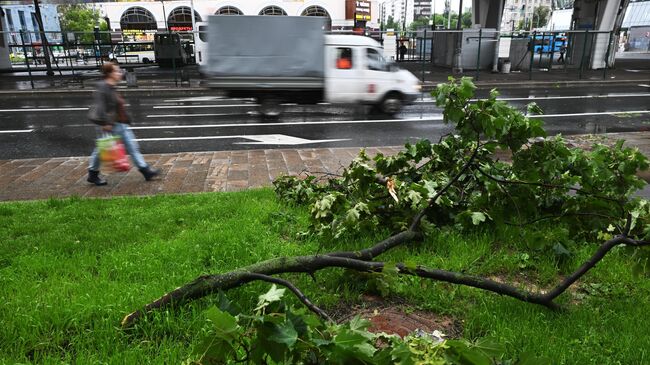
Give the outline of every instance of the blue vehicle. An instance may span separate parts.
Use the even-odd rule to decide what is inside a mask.
[[[540,34],[534,36],[534,51],[536,54],[549,53],[559,53],[565,49],[567,45],[567,39],[566,35],[562,34]]]

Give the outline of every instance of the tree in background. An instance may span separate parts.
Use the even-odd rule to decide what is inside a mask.
[[[448,22],[450,23],[449,29],[456,29],[456,25],[458,20],[458,14],[454,12],[451,12],[451,20],[449,21],[446,14],[441,15],[436,13],[435,20],[434,24],[443,26],[443,28],[447,28]],[[461,19],[461,28],[471,28],[472,24],[472,12],[468,10],[463,12]]]
[[[533,12],[533,15],[532,24],[535,28],[539,28],[543,27],[547,25],[550,17],[551,10],[549,7],[545,6],[540,6],[536,8],[535,8]]]
[[[464,28],[471,28],[472,26],[472,12],[470,11],[464,11],[461,18],[461,27]]]
[[[424,16],[417,19],[411,23],[409,25],[408,30],[413,31],[424,28],[429,29],[430,29],[429,23],[430,19],[429,17]]]
[[[94,26],[99,23],[100,31],[104,31],[108,30],[108,26],[105,21],[101,16],[98,10],[79,4],[72,4],[70,5],[62,5],[57,8],[58,10],[60,21],[62,31],[67,32],[82,33],[84,34],[76,34],[77,38],[80,43],[93,43],[94,39]]]
[[[396,22],[392,16],[389,16],[386,23],[385,28],[386,29],[392,29],[396,31],[400,31],[401,30],[401,26],[399,22]]]

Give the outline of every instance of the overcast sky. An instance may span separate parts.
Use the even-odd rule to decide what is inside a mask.
[[[435,12],[439,14],[443,13],[445,0],[433,0],[432,3],[432,11],[433,13],[433,8],[435,5]],[[458,11],[459,4],[460,0],[452,0],[451,5],[452,11],[457,13]],[[464,0],[463,3],[463,8],[465,9],[467,8],[471,8],[472,4],[472,0]]]

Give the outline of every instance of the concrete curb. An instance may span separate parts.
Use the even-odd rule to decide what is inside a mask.
[[[529,88],[533,86],[564,87],[586,86],[589,85],[627,85],[633,83],[637,84],[642,83],[650,83],[650,80],[559,80],[555,81],[515,80],[506,82],[484,81],[479,81],[475,82],[476,86],[480,88]],[[184,92],[191,93],[203,93],[214,90],[206,87],[150,87],[144,85],[134,88],[119,88],[122,93],[144,93],[147,95]],[[23,90],[0,90],[0,95],[6,96],[11,96],[47,94],[93,93],[94,87],[89,86],[81,89],[77,88],[52,89],[50,88]],[[425,81],[423,87],[423,91],[431,91],[435,88],[437,84],[446,82],[445,81]]]
[[[159,88],[137,87],[139,88],[117,88],[120,92],[125,94],[136,93],[143,95],[151,96],[160,94],[179,93],[186,93],[187,95],[202,94],[208,91],[211,91],[211,89],[200,87]],[[77,94],[92,93],[95,88],[90,86],[83,89],[45,89],[23,90],[0,90],[0,96],[6,98],[15,97],[19,97],[27,95],[41,95],[46,94],[51,95],[66,94]]]

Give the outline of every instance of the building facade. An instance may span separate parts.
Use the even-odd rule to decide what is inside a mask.
[[[504,31],[512,31],[516,30],[521,22],[525,30],[530,29],[532,24],[534,24],[534,12],[536,8],[544,6],[552,10],[553,0],[506,0],[502,17],[501,28]]]
[[[392,16],[393,21],[400,24],[402,28],[403,28],[413,22],[415,18],[415,0],[385,0],[379,4],[379,22],[385,25]],[[429,4],[428,9],[429,17],[431,12],[431,1],[425,1]],[[424,4],[425,2],[418,1],[418,4]]]
[[[2,17],[3,30],[8,31],[7,37],[12,44],[22,44],[20,37],[20,32],[24,30],[25,43],[41,43],[41,38],[35,13],[34,5],[2,5],[0,13]],[[61,41],[59,16],[55,5],[49,4],[41,4],[40,9],[45,32],[54,32],[52,33],[47,33],[48,40],[56,42]]]
[[[196,22],[206,21],[209,15],[261,15],[290,16],[320,16],[328,18],[331,30],[350,30],[359,26],[364,26],[368,28],[378,28],[378,3],[367,0],[360,1],[344,0],[312,0],[298,1],[276,0],[236,0],[222,1],[194,0],[193,4]],[[191,4],[189,0],[178,1],[102,2],[88,4],[101,12],[102,17],[108,18],[109,28],[113,31],[155,31],[168,30],[188,31],[192,29],[191,16]]]

